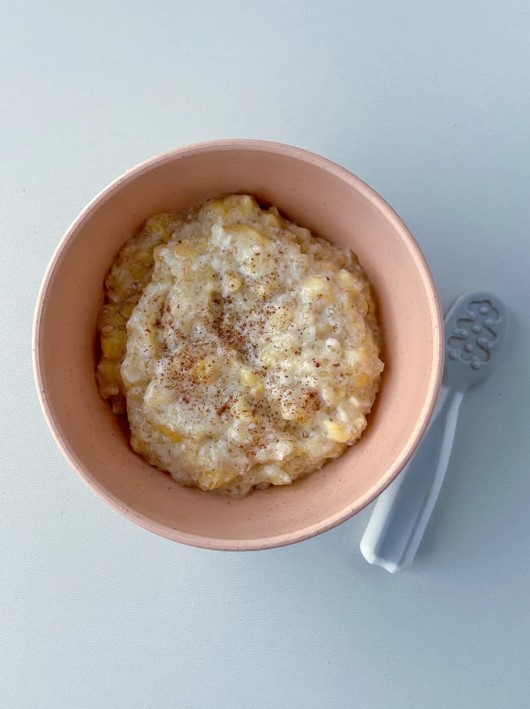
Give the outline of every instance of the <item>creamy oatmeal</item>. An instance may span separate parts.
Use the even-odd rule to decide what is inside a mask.
[[[105,281],[106,299],[98,320],[102,354],[97,370],[98,390],[118,414],[127,411],[133,450],[183,484],[244,495],[254,486],[284,485],[321,467],[328,459],[336,457],[360,437],[376,395],[383,366],[379,358],[377,326],[369,283],[355,256],[281,217],[275,208],[263,210],[250,195],[234,195],[210,201],[188,215],[162,214],[149,219],[140,233],[127,242],[116,258]]]

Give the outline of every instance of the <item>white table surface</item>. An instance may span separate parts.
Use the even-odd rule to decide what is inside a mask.
[[[39,2],[6,0],[0,16],[0,298],[1,376],[0,437],[4,444],[0,480],[0,706],[4,709],[199,709],[471,708],[516,709],[530,706],[530,445],[529,441],[530,247],[530,5],[524,0],[373,1],[249,0]],[[379,190],[408,222],[430,262],[445,307],[464,289],[488,288],[502,296],[512,312],[509,360],[489,382],[465,398],[447,482],[417,562],[411,571],[393,577],[364,563],[357,548],[370,510],[317,539],[271,552],[230,554],[188,548],[146,533],[104,506],[69,468],[53,444],[38,405],[31,373],[30,342],[32,313],[41,277],[58,239],[84,204],[109,181],[140,160],[180,144],[218,137],[259,137],[303,146],[341,163]]]

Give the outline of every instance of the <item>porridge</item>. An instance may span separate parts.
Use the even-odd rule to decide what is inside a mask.
[[[369,283],[355,256],[283,218],[275,208],[263,209],[248,195],[233,195],[209,201],[188,214],[164,213],[148,219],[140,233],[129,240],[119,252],[105,280],[105,301],[97,323],[102,349],[96,375],[101,396],[109,401],[115,413],[127,413],[133,449],[156,467],[171,474],[180,483],[242,496],[255,487],[287,484],[320,468],[328,459],[336,457],[361,436],[378,389],[383,365],[379,358],[378,331]]]

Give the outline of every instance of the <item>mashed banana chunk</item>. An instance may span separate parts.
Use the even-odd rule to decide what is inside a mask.
[[[320,468],[328,459],[336,457],[361,436],[378,389],[383,365],[379,358],[378,331],[369,283],[355,256],[283,218],[275,208],[262,209],[250,195],[234,195],[210,201],[188,214],[161,214],[149,219],[140,233],[127,242],[114,261],[105,282],[106,299],[98,321],[102,355],[96,372],[101,397],[109,399],[115,413],[127,412],[133,450],[181,483],[243,496],[253,488],[287,484]]]

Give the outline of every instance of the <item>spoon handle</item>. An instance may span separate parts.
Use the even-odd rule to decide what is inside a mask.
[[[459,409],[464,393],[444,386],[441,390],[429,427],[412,459],[395,480],[378,499],[360,544],[361,553],[369,563],[378,565],[393,573],[408,567],[413,561],[440,491],[449,461],[454,438]]]

